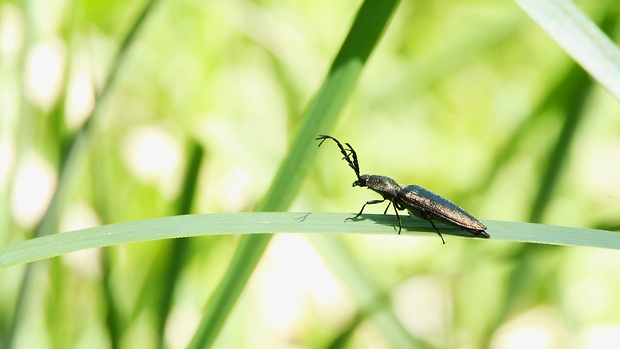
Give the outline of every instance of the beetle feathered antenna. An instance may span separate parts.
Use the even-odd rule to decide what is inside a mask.
[[[347,161],[348,165],[353,169],[358,179],[360,178],[359,164],[356,153],[352,147],[349,143],[344,143],[349,149],[345,149],[341,143],[335,138],[331,136],[327,135],[319,135],[315,140],[322,140],[319,144],[319,148],[326,139],[330,139],[334,141],[338,146],[340,150],[343,155],[342,159]]]
[[[358,158],[357,157],[356,153],[352,147],[349,143],[345,143],[345,145],[349,148],[350,152],[350,154],[353,158],[353,166],[351,166],[351,162],[347,159],[347,160],[349,163],[349,164],[354,170],[358,179],[359,179],[360,175]]]

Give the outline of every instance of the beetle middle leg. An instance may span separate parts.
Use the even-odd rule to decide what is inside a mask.
[[[398,235],[400,235],[402,228],[402,224],[400,216],[398,212],[399,207],[398,206],[396,202],[392,202],[393,206],[398,222],[399,226]],[[386,210],[384,213],[384,215],[386,211],[387,213],[387,207]],[[388,207],[389,209],[389,204]]]

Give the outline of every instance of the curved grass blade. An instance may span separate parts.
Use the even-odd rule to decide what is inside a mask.
[[[62,255],[81,250],[123,244],[175,238],[231,234],[285,233],[323,233],[396,235],[395,215],[365,214],[355,222],[345,221],[352,213],[300,213],[278,212],[258,212],[252,213],[218,214],[202,214],[175,216],[107,225],[63,233],[50,235],[0,247],[0,269]],[[484,221],[491,236],[490,242],[495,240],[563,245],[585,246],[620,249],[620,232],[516,222],[494,221]],[[413,217],[404,218],[402,235],[410,235],[431,234],[428,236],[436,237],[434,230],[427,222]],[[464,237],[471,237],[468,233],[440,223],[435,223],[443,234]]]

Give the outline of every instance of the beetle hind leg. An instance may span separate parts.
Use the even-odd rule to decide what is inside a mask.
[[[410,213],[423,219],[429,221],[434,229],[441,239],[442,240],[442,244],[445,244],[445,241],[441,233],[435,225],[432,219],[432,216],[425,211],[423,210],[417,210],[415,211],[409,210]]]
[[[428,219],[432,226],[435,230],[441,239],[442,240],[442,244],[445,244],[445,241],[442,235],[438,229],[433,222],[432,219]]]

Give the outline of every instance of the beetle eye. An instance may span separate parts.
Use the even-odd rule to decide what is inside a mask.
[[[354,187],[356,186],[365,187],[367,186],[366,182],[361,179],[359,179],[354,182],[353,182],[352,186]]]

